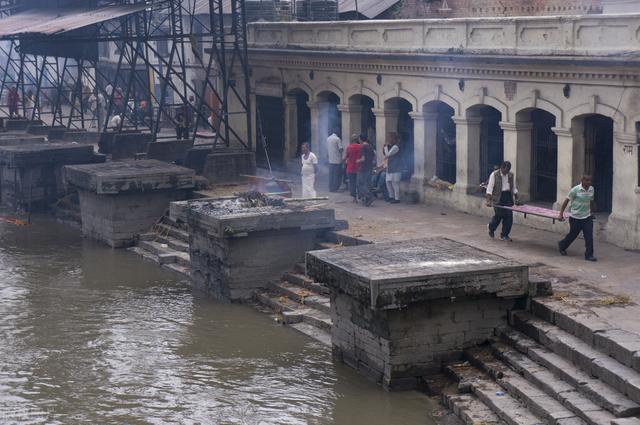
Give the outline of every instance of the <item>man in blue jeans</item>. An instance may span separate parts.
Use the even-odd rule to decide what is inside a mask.
[[[582,231],[585,242],[585,260],[594,262],[598,260],[594,256],[593,233],[593,217],[592,212],[595,210],[594,205],[594,189],[592,185],[592,177],[589,175],[584,175],[581,180],[580,184],[572,188],[569,193],[562,206],[559,216],[559,220],[564,221],[564,213],[570,201],[571,204],[569,223],[570,225],[570,230],[566,237],[557,244],[561,255],[566,256],[567,250]]]

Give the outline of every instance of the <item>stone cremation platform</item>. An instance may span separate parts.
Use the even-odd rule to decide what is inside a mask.
[[[83,234],[105,242],[115,248],[130,246],[134,244],[138,235],[147,230],[163,215],[172,201],[184,200],[188,198],[190,190],[194,188],[194,170],[154,160],[142,160],[140,161],[115,161],[102,164],[70,166],[64,168],[66,182],[78,189],[79,193]]]
[[[266,287],[270,280],[279,279],[283,273],[304,259],[304,253],[314,247],[321,232],[333,228],[335,224],[335,210],[315,205],[312,201],[290,202],[280,198],[270,198],[254,192],[247,197],[193,201],[189,203],[188,210],[192,279],[195,285],[223,301],[239,301],[251,299],[257,289]]]
[[[19,208],[34,211],[45,209],[51,204],[67,193],[62,180],[62,167],[71,164],[91,164],[105,159],[95,155],[92,146],[84,146],[73,144],[17,143],[9,146],[0,146],[0,197],[2,205],[12,208]]]
[[[375,379],[390,389],[406,389],[415,387],[421,377],[438,371],[444,363],[460,358],[464,349],[482,343],[495,334],[496,329],[507,326],[507,312],[526,300],[528,289],[528,267],[510,260],[449,239],[421,239],[308,252],[306,260],[308,276],[329,286],[331,291],[332,344],[335,357]]]

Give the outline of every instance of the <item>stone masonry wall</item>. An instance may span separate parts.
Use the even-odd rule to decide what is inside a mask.
[[[84,190],[79,191],[82,225],[82,231],[84,235],[104,242],[114,248],[119,248],[134,245],[138,234],[148,230],[160,218],[167,208],[170,202],[183,200],[187,198],[188,192],[184,190],[166,191],[155,191],[144,193],[123,194],[115,195],[100,195]]]
[[[458,359],[464,349],[482,343],[495,334],[496,329],[507,325],[507,311],[513,309],[517,301],[513,299],[488,298],[484,299],[469,299],[415,304],[400,310],[374,310],[343,293],[332,291],[332,340],[334,356],[390,389],[406,389],[416,387],[419,377],[439,370],[443,363]]]
[[[236,238],[218,238],[211,235],[203,228],[192,222],[190,226],[190,248],[192,275],[192,280],[195,286],[224,301],[236,301],[250,299],[257,289],[266,287],[269,281],[279,279],[284,272],[290,269],[298,262],[303,261],[305,252],[314,248],[318,231],[311,230],[307,231],[296,229],[250,233],[249,236]]]

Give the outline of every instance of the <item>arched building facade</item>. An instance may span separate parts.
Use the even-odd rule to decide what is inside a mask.
[[[508,18],[493,19],[377,21],[360,22],[252,24],[249,29],[252,77],[255,97],[278,90],[283,93],[284,156],[294,161],[301,138],[306,136],[323,158],[324,140],[334,126],[340,126],[343,138],[365,131],[375,143],[379,154],[389,132],[399,133],[406,165],[403,195],[474,213],[481,210],[480,185],[503,159],[512,161],[522,198],[531,203],[557,207],[585,172],[594,176],[603,236],[612,243],[632,249],[640,249],[640,187],[638,139],[640,116],[640,82],[639,61],[628,54],[640,49],[640,15],[614,16],[584,16],[564,17]],[[427,183],[435,176],[453,184],[453,191],[440,191]]]

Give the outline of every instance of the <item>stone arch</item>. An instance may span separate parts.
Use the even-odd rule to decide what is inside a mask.
[[[516,122],[518,114],[529,109],[540,109],[555,116],[556,122],[560,126],[564,121],[564,111],[557,105],[546,99],[534,96],[530,96],[519,101],[511,107],[513,114],[509,119],[510,122]]]
[[[467,99],[464,103],[464,107],[463,109],[465,113],[468,113],[470,109],[475,106],[482,105],[490,106],[497,110],[502,114],[503,120],[508,119],[509,115],[509,108],[507,104],[496,98],[491,96],[485,96],[477,95]]]
[[[289,93],[293,91],[298,90],[305,92],[308,96],[310,100],[314,98],[314,91],[311,86],[302,80],[297,80],[285,85],[286,93]]]
[[[574,119],[583,116],[596,114],[611,118],[615,125],[615,130],[621,132],[626,132],[626,126],[627,120],[624,114],[614,107],[606,104],[600,103],[596,96],[594,96],[591,102],[587,102],[576,106],[568,110],[566,114],[566,121],[564,124],[565,127],[571,127],[571,124]]]
[[[399,86],[395,88],[384,93],[380,97],[380,106],[384,105],[385,102],[394,98],[398,98],[403,99],[411,104],[413,111],[419,111],[418,101],[416,97]]]
[[[432,92],[421,98],[418,103],[422,109],[428,103],[436,101],[440,101],[444,103],[453,108],[455,116],[459,116],[461,112],[460,109],[460,102],[456,99],[448,94],[441,91],[441,86],[437,86],[436,90]]]
[[[354,90],[350,90],[345,93],[345,99],[343,102],[347,101],[353,97],[357,95],[365,96],[371,98],[374,103],[374,108],[380,108],[380,96],[377,92],[365,86],[361,86]]]
[[[319,101],[319,97],[322,93],[327,92],[332,93],[339,97],[340,101],[344,102],[345,97],[344,92],[341,88],[329,81],[320,84],[314,88],[314,100]]]

